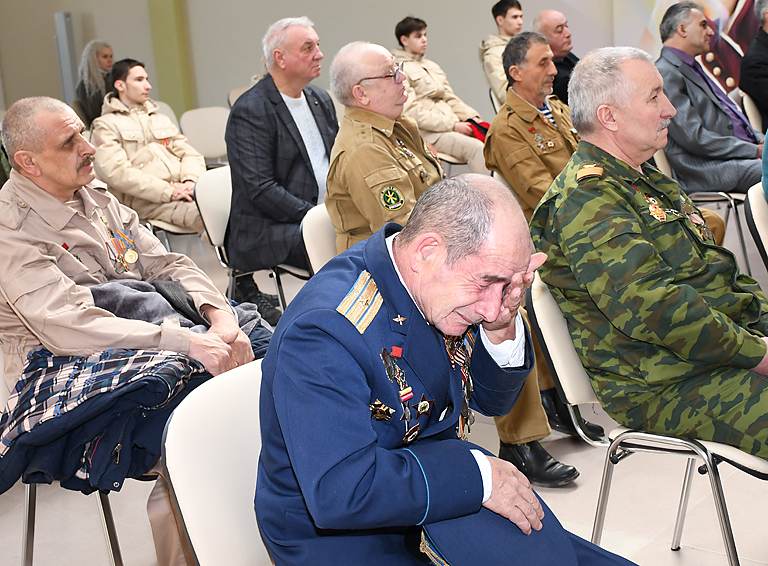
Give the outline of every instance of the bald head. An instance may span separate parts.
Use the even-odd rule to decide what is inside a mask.
[[[19,100],[9,108],[2,122],[2,143],[9,157],[10,163],[14,169],[20,170],[13,156],[20,150],[27,150],[37,152],[41,151],[47,131],[39,124],[37,117],[42,112],[56,113],[73,112],[71,108],[60,100],[47,97],[31,97]]]
[[[421,234],[432,232],[439,234],[445,242],[447,264],[453,265],[465,258],[478,252],[496,229],[503,229],[518,245],[522,245],[530,252],[531,244],[527,223],[518,202],[510,190],[492,177],[478,174],[465,174],[444,179],[432,186],[418,200],[406,225],[398,237],[398,245],[406,246]]]
[[[353,42],[343,47],[334,58],[330,70],[331,89],[335,97],[345,106],[361,107],[394,120],[400,115],[407,97],[405,93],[404,76],[396,67],[393,55],[383,46],[366,42]]]
[[[571,33],[568,27],[568,22],[566,16],[560,12],[555,10],[544,10],[537,15],[533,21],[533,30],[545,36],[548,40],[554,56],[554,60],[558,61],[566,57],[572,51]]]

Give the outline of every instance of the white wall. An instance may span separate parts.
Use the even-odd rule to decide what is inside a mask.
[[[231,88],[248,85],[251,75],[262,72],[261,39],[269,25],[282,17],[306,15],[315,23],[325,57],[322,75],[314,83],[328,89],[328,70],[333,57],[340,47],[353,40],[366,40],[381,44],[391,49],[397,46],[394,34],[395,24],[408,14],[427,21],[429,42],[427,56],[440,64],[446,72],[456,93],[490,121],[492,114],[487,85],[478,56],[478,45],[482,38],[496,30],[490,11],[494,1],[481,2],[465,0],[391,0],[384,2],[365,0],[337,0],[333,2],[319,2],[315,0],[288,0],[281,2],[245,2],[241,0],[187,0],[190,48],[199,106],[226,105],[226,98]],[[581,55],[596,47],[611,45],[613,41],[612,0],[550,0],[545,6],[560,10],[568,16],[573,35],[574,53]],[[538,10],[530,0],[522,0],[526,30]]]
[[[327,89],[329,64],[340,47],[353,40],[367,40],[395,48],[394,25],[407,14],[419,17],[428,22],[429,46],[427,55],[443,67],[458,95],[489,120],[492,116],[487,86],[478,57],[478,44],[483,37],[496,30],[489,10],[495,0],[481,2],[466,0],[390,0],[386,2],[367,0],[286,0],[275,2],[263,0],[186,0],[186,17],[193,77],[199,106],[225,106],[228,92],[235,87],[248,85],[251,75],[261,71],[261,39],[270,23],[287,16],[307,15],[315,22],[325,56],[323,73],[315,82],[319,86]],[[53,12],[69,11],[72,15],[76,51],[80,52],[89,39],[99,38],[112,43],[116,59],[131,57],[145,62],[151,82],[156,75],[149,22],[148,0],[122,0],[118,2],[99,0],[0,0],[0,70],[5,103],[9,105],[21,97],[37,95],[61,96],[54,38]],[[544,6],[558,9],[568,16],[573,34],[574,52],[579,56],[596,47],[613,44],[613,0],[550,0],[545,4],[522,0],[527,30],[535,13]],[[155,88],[151,96],[162,99],[162,93]]]
[[[79,56],[84,46],[92,39],[101,39],[111,44],[116,60],[129,57],[145,62],[150,78],[154,76],[155,67],[149,22],[148,0],[122,0],[118,2],[99,0],[0,0],[0,69],[3,79],[2,85],[5,103],[9,105],[22,97],[44,95],[60,98],[62,96],[54,37],[55,33],[53,14],[57,12],[71,12],[75,49]],[[153,97],[157,96],[157,92],[153,90]]]

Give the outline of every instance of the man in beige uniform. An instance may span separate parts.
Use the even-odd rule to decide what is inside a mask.
[[[508,85],[508,81],[502,59],[502,54],[509,40],[521,31],[523,23],[523,14],[521,4],[516,0],[499,0],[492,8],[492,14],[497,27],[497,34],[490,34],[480,42],[479,53],[480,59],[483,65],[483,69],[497,107],[501,106],[506,97]]]
[[[192,147],[167,116],[159,112],[157,104],[148,98],[151,87],[143,64],[130,58],[115,63],[112,72],[112,91],[105,98],[101,116],[92,123],[92,140],[96,150],[95,166],[98,177],[105,182],[122,203],[134,209],[142,220],[158,220],[202,232],[203,226],[193,199],[194,183],[206,170],[204,157]]]
[[[424,57],[427,46],[426,23],[420,19],[408,16],[396,25],[395,34],[401,47],[393,52],[396,63],[403,63],[403,68],[408,78],[406,85],[408,99],[404,107],[404,114],[414,119],[426,141],[434,145],[437,150],[467,162],[469,168],[473,173],[488,174],[482,153],[482,142],[473,136],[473,130],[467,119],[480,119],[476,110],[463,102],[453,91],[445,73],[439,65]]]
[[[325,203],[337,232],[337,251],[341,253],[356,243],[366,239],[388,222],[405,224],[416,201],[426,189],[442,177],[443,172],[438,159],[430,153],[413,119],[400,115],[407,97],[402,69],[394,64],[394,58],[384,47],[364,42],[355,42],[343,47],[335,57],[331,69],[331,88],[334,96],[347,108],[332,150]]]
[[[166,252],[158,240],[140,224],[136,213],[121,204],[98,183],[92,183],[94,149],[81,134],[85,127],[70,107],[57,100],[41,97],[18,100],[8,111],[2,125],[2,140],[14,169],[0,192],[0,277],[0,331],[5,358],[5,378],[10,389],[20,377],[29,351],[41,344],[56,355],[84,356],[112,348],[169,350],[184,353],[200,362],[214,375],[253,360],[249,339],[239,328],[232,309],[207,276],[185,256]],[[143,321],[119,318],[95,306],[89,287],[109,280],[177,280],[191,295],[199,312],[212,324],[207,334],[195,334],[169,318],[160,327]],[[179,533],[173,521],[167,484],[160,476],[147,504],[160,566],[186,564]],[[105,244],[118,229],[132,240],[132,246],[116,259]]]

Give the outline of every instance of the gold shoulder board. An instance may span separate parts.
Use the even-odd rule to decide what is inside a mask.
[[[363,271],[353,286],[338,306],[336,310],[348,319],[356,328],[362,334],[363,334],[383,304],[383,300],[371,275],[367,271]]]
[[[583,165],[579,170],[577,174],[576,180],[580,181],[585,178],[593,176],[602,177],[604,172],[603,168],[596,165]]]

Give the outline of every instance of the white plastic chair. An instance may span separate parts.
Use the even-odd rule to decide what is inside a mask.
[[[591,539],[594,544],[600,545],[614,469],[617,464],[636,452],[646,452],[686,456],[687,462],[671,549],[679,550],[696,460],[703,460],[699,473],[708,474],[726,551],[730,566],[738,566],[739,561],[717,464],[725,462],[759,479],[768,480],[768,461],[746,453],[734,447],[716,442],[691,440],[686,438],[630,429],[620,425],[608,434],[609,441]],[[566,396],[565,400],[580,436],[589,442],[580,426],[580,422],[571,411],[576,404],[597,401],[586,373],[577,354],[564,317],[549,289],[537,273],[533,285],[527,292],[526,304],[533,331],[538,339],[558,390]]]
[[[742,100],[745,114],[754,130],[763,133],[763,129],[762,116],[753,99],[745,92],[741,91],[742,95]]]
[[[302,222],[302,236],[313,272],[317,273],[328,261],[337,255],[336,238],[336,233],[325,204],[319,204],[312,208],[305,216]]]
[[[261,378],[261,361],[257,360],[215,377],[201,385],[180,403],[167,422],[163,440],[163,464],[173,498],[196,562],[200,566],[259,566],[272,564],[258,529],[254,507],[257,466],[261,446],[259,416],[259,397]]]
[[[180,118],[180,129],[194,148],[203,155],[208,166],[219,166],[227,163],[227,151],[225,139],[226,126],[229,116],[229,109],[222,107],[204,107],[187,111]]]
[[[162,101],[154,101],[158,106],[158,112],[159,112],[169,117],[175,126],[180,129],[179,126],[179,121],[174,111],[169,104]]]
[[[231,170],[228,165],[206,171],[195,183],[194,198],[209,241],[214,248],[221,265],[229,271],[229,281],[226,296],[231,299],[234,293],[236,277],[250,275],[245,273],[235,274],[235,270],[230,266],[224,247],[224,240],[230,212],[232,193]],[[282,308],[285,309],[286,303],[280,275],[287,273],[295,277],[305,280],[309,279],[310,273],[301,269],[285,265],[279,265],[271,268],[272,274],[275,279],[278,295]]]
[[[453,165],[466,165],[467,161],[463,161],[458,158],[446,153],[438,152],[437,157],[441,160],[443,168],[446,172],[446,177],[450,177]]]
[[[764,264],[768,267],[768,252],[766,246],[768,246],[768,203],[761,183],[758,183],[749,189],[745,205],[745,214],[748,227]]]

